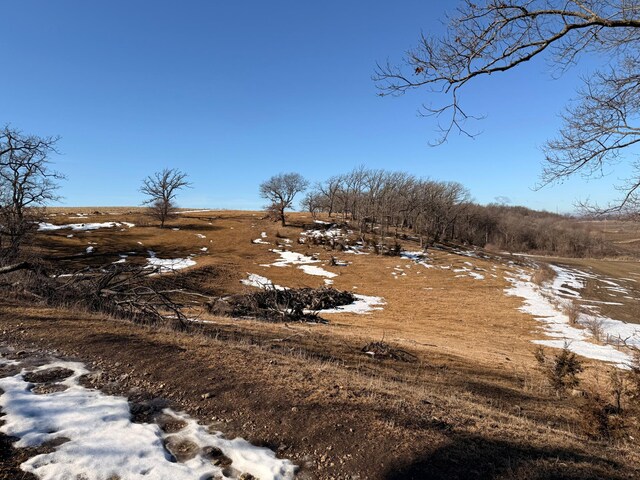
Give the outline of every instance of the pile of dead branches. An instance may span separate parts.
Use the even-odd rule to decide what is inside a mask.
[[[393,347],[387,343],[382,341],[375,341],[369,343],[362,348],[362,352],[374,358],[383,360],[386,359],[392,359],[407,362],[412,362],[418,359],[412,354],[404,350]]]
[[[54,274],[43,269],[20,268],[21,272],[13,271],[15,277],[6,286],[22,296],[38,299],[50,305],[81,308],[90,311],[102,312],[138,323],[161,326],[168,326],[180,330],[187,330],[189,321],[183,312],[186,307],[201,305],[212,297],[175,286],[163,275],[161,281],[158,269],[143,265],[127,264],[110,264],[99,267],[88,267],[71,273]]]
[[[302,322],[327,323],[316,314],[320,310],[335,308],[353,303],[356,299],[354,295],[349,292],[328,288],[279,289],[271,287],[256,292],[219,298],[209,304],[209,311],[214,314],[238,318],[255,318],[275,322]]]

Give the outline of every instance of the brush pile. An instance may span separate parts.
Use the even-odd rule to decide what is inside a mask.
[[[406,362],[412,362],[418,360],[415,356],[408,352],[393,347],[387,343],[382,341],[374,341],[376,342],[371,342],[364,346],[361,351],[366,354],[374,358],[382,360],[387,359],[399,360]]]
[[[356,299],[354,295],[349,292],[324,287],[317,289],[310,288],[290,289],[267,288],[257,292],[229,296],[216,299],[208,305],[210,313],[237,318],[255,318],[275,322],[300,322],[327,323],[316,314],[321,310],[335,308],[353,303]]]

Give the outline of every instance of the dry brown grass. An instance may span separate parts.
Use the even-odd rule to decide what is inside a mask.
[[[190,275],[209,265],[222,275],[202,274],[197,280],[223,295],[249,291],[240,282],[249,272],[265,276],[277,284],[292,287],[322,287],[324,281],[293,266],[273,267],[275,243],[289,237],[293,251],[319,257],[322,268],[336,273],[334,288],[385,298],[384,309],[367,315],[326,315],[330,325],[269,325],[256,321],[221,318],[198,311],[199,318],[214,323],[201,325],[199,334],[186,335],[141,329],[73,312],[44,310],[12,305],[0,314],[4,327],[15,342],[34,342],[82,356],[143,365],[156,381],[199,398],[199,389],[220,388],[217,407],[186,404],[191,413],[221,416],[222,409],[237,412],[238,421],[229,431],[262,441],[267,434],[242,428],[249,420],[281,435],[268,442],[285,442],[299,458],[321,450],[331,443],[345,455],[345,466],[324,467],[323,472],[364,473],[371,478],[421,478],[420,469],[447,467],[432,478],[463,478],[469,463],[477,462],[487,476],[494,461],[500,474],[481,478],[534,478],[532,471],[568,472],[565,467],[549,466],[559,458],[575,472],[610,478],[633,478],[616,474],[608,459],[613,459],[630,472],[637,472],[640,462],[633,446],[597,447],[580,433],[581,407],[575,398],[559,399],[547,393],[544,377],[536,371],[531,340],[539,337],[536,321],[518,310],[522,300],[503,294],[510,265],[494,259],[469,258],[444,250],[429,250],[430,269],[403,259],[383,256],[343,254],[312,244],[297,245],[301,223],[312,223],[311,215],[293,214],[287,227],[262,219],[262,212],[223,211],[182,214],[164,230],[147,221],[139,209],[103,209],[111,214],[90,216],[86,221],[131,221],[138,226],[124,231],[104,230],[78,233],[67,239],[68,230],[38,235],[41,254],[66,259],[57,263],[66,268],[76,268],[86,263],[116,261],[119,253],[137,252],[126,260],[144,262],[148,248],[164,259],[193,255],[198,265],[182,275]],[[362,346],[381,339],[416,356],[416,362],[377,361],[361,353]],[[481,281],[452,271],[467,267],[486,276]],[[97,243],[93,256],[81,255],[89,241]],[[332,257],[351,262],[347,267],[331,266]],[[599,367],[593,362],[585,362],[590,368],[582,376],[590,377]],[[268,245],[250,243],[266,231]],[[70,223],[66,215],[49,218],[53,223]],[[516,459],[511,470],[504,468],[504,458]],[[384,459],[384,469],[369,459]],[[548,267],[539,275],[551,279]],[[417,250],[416,244],[406,243],[406,249]],[[19,322],[29,322],[29,329],[18,326]],[[283,424],[273,424],[274,418],[283,418]],[[407,275],[392,275],[398,268]],[[168,364],[163,372],[160,360]]]

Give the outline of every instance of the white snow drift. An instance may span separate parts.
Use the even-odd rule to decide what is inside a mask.
[[[298,265],[299,269],[303,270],[306,274],[318,276],[322,276],[328,278],[333,278],[337,276],[337,274],[326,270],[320,267],[311,264],[320,262],[320,261],[311,257],[298,253],[290,251],[270,250],[278,255],[282,258],[270,265],[280,267],[286,267],[290,265]]]

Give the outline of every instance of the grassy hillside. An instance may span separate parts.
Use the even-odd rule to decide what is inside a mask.
[[[116,222],[120,225],[89,230],[65,228],[37,234],[37,251],[61,273],[114,262],[146,264],[152,259],[191,259],[196,265],[160,276],[215,297],[254,292],[258,288],[241,283],[254,273],[284,287],[330,287],[384,300],[367,313],[320,313],[329,323],[273,323],[211,315],[203,305],[190,306],[191,327],[187,333],[142,326],[83,309],[82,305],[53,306],[15,292],[3,296],[0,317],[1,342],[13,356],[49,352],[87,362],[90,368],[103,372],[92,386],[128,397],[133,404],[160,398],[231,437],[237,435],[270,448],[301,467],[298,478],[483,478],[490,479],[607,478],[638,478],[640,467],[635,399],[625,395],[620,423],[603,432],[594,421],[599,410],[593,395],[611,401],[610,373],[617,370],[610,364],[584,358],[580,386],[561,395],[553,391],[535,359],[533,341],[544,337],[540,323],[520,309],[523,299],[505,294],[515,274],[533,274],[535,266],[526,258],[447,246],[429,249],[423,259],[378,255],[363,248],[358,255],[312,242],[300,233],[315,225],[306,214],[294,214],[285,228],[262,218],[262,212],[210,211],[183,213],[165,229],[159,229],[137,209],[92,208],[55,210],[47,221],[55,225]],[[620,280],[640,273],[633,262],[582,261],[570,264],[593,269]],[[631,319],[635,300],[622,309],[604,305],[605,313]],[[371,342],[382,342],[399,355],[392,359],[376,355]],[[283,250],[302,254],[310,263],[281,263]],[[589,285],[582,291],[585,299],[606,294]],[[4,469],[16,468],[4,443]],[[411,240],[399,240],[405,251],[419,250]],[[551,358],[558,351],[546,349]]]

